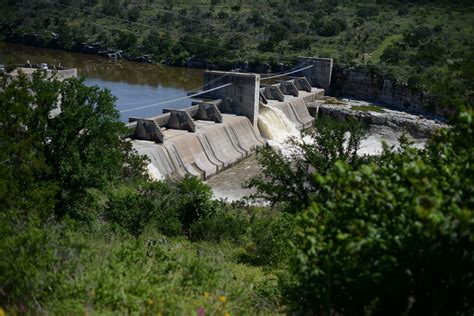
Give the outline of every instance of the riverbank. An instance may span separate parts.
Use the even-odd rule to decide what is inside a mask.
[[[47,63],[51,65],[58,65],[59,63],[65,67],[72,67],[77,68],[78,76],[84,78],[86,85],[109,89],[116,98],[116,108],[122,110],[149,104],[157,103],[186,96],[187,91],[192,91],[202,86],[203,70],[179,67],[170,67],[163,65],[156,65],[133,62],[122,60],[113,60],[98,56],[55,49],[41,48],[25,45],[0,42],[0,63],[25,64],[28,60],[32,63]],[[161,114],[164,107],[171,108],[183,108],[191,105],[191,101],[187,100],[168,103],[166,105],[149,108],[123,114],[121,118],[122,122],[128,122],[128,115],[149,117]]]

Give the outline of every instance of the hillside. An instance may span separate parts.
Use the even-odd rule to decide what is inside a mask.
[[[7,1],[0,5],[3,13],[0,19],[0,33],[4,40],[95,53],[121,50],[123,57],[175,65],[204,68],[240,68],[262,72],[291,67],[296,56],[309,56],[332,57],[336,63],[346,65],[367,65],[419,89],[426,90],[437,90],[441,84],[434,86],[433,81],[440,82],[449,77],[448,83],[462,86],[469,83],[461,74],[453,74],[453,67],[472,69],[473,34],[474,6],[467,1],[452,2],[400,1],[379,0],[375,2],[355,3],[351,1],[331,0],[309,1],[261,1],[257,3],[241,1],[158,1],[90,0],[27,1]],[[468,88],[461,98],[472,102],[472,89]],[[459,89],[452,87],[455,95]]]

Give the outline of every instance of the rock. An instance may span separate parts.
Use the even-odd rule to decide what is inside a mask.
[[[367,103],[358,101],[347,100],[342,104],[338,104],[320,103],[318,106],[318,115],[329,115],[333,117],[343,119],[349,117],[353,117],[364,123],[369,125],[386,126],[393,128],[394,130],[407,132],[415,138],[429,138],[436,130],[449,126],[446,124],[441,122],[441,119],[434,119],[429,117],[421,116],[405,112],[387,108],[383,108],[382,112],[355,110],[351,109],[353,105],[371,106]],[[316,107],[316,105],[310,104],[310,106]]]
[[[427,113],[427,112],[449,117],[453,112],[449,109],[436,106],[436,99],[428,93],[414,90],[407,85],[393,78],[376,73],[367,68],[359,67],[347,67],[339,65],[335,65],[332,74],[331,87],[330,94],[336,96],[348,96],[363,100],[385,104],[391,107],[404,111]]]

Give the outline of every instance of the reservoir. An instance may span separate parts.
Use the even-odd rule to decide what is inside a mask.
[[[29,46],[9,43],[0,42],[0,64],[12,63],[17,64],[25,64],[28,60],[32,64],[47,63],[51,65],[56,65],[60,64],[65,67],[77,68],[79,76],[85,78],[85,84],[91,86],[96,85],[100,87],[109,89],[113,95],[117,97],[116,105],[119,111],[167,101],[186,96],[188,91],[199,91],[202,85],[203,70],[138,63],[121,60],[113,60],[98,56]],[[156,106],[149,108],[124,113],[121,118],[123,122],[128,122],[128,116],[150,117],[161,114],[163,108],[182,108],[192,105],[189,99]]]

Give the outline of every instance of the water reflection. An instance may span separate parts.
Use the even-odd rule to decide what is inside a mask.
[[[93,55],[89,55],[58,50],[39,48],[29,46],[7,43],[0,43],[0,63],[12,62],[17,63],[25,63],[28,59],[32,64],[44,62],[51,64],[60,64],[66,67],[74,67],[78,69],[78,74],[84,77],[86,85],[96,85],[100,87],[109,89],[118,99],[116,103],[118,109],[122,110],[173,99],[186,95],[187,91],[195,90],[202,85],[203,70],[136,63],[122,60],[116,61]],[[161,114],[163,108],[179,108],[191,105],[191,100],[185,100],[123,114],[122,120],[127,121],[129,116],[139,116],[143,117]]]

